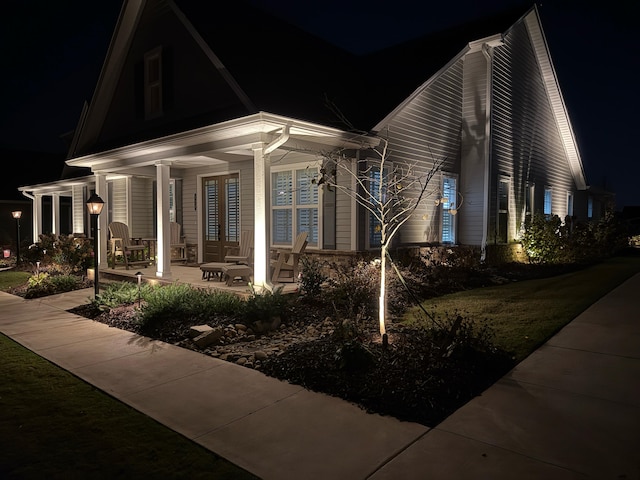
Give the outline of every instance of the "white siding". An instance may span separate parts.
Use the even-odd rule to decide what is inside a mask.
[[[463,204],[458,215],[458,242],[467,245],[481,245],[483,237],[484,221],[484,210],[486,202],[485,181],[487,131],[486,133],[487,61],[485,56],[480,50],[464,56],[464,73],[462,115],[462,136],[461,169],[459,185],[463,200]]]
[[[84,193],[84,186],[76,185],[72,187],[72,211],[73,233],[83,233],[88,234],[88,231],[85,227],[86,207]]]
[[[460,164],[463,67],[463,60],[458,60],[431,82],[390,120],[386,127],[381,129],[381,135],[385,136],[388,129],[390,160],[395,165],[409,165],[414,168],[416,176],[422,176],[430,170],[436,160],[446,159],[442,170],[458,173]],[[402,228],[397,244],[412,244],[439,241],[439,227],[438,212],[433,201],[435,196],[426,199]],[[435,176],[428,191],[436,191],[439,186],[439,176]]]
[[[128,197],[128,178],[120,178],[109,182],[110,194],[109,217],[109,222],[117,221],[129,224],[129,217],[127,205]]]
[[[131,190],[130,213],[131,215],[129,225],[129,229],[132,237],[145,237],[150,238],[155,236],[154,227],[155,221],[154,217],[155,213],[153,207],[155,203],[154,192],[154,181],[152,178],[140,177],[132,177],[130,180]]]
[[[505,36],[504,45],[495,49],[493,83],[492,127],[492,157],[493,167],[491,183],[491,198],[495,200],[498,174],[511,178],[512,195],[509,210],[509,240],[515,239],[522,223],[525,204],[525,191],[527,184],[547,185],[553,188],[552,213],[564,218],[567,191],[575,191],[575,186],[567,155],[557,125],[540,69],[525,24],[519,23]],[[491,244],[496,217],[496,201],[491,201],[489,240]],[[541,211],[543,189],[536,189],[535,209]]]

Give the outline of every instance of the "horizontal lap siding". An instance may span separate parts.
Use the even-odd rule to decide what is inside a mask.
[[[352,216],[352,198],[347,193],[340,189],[337,189],[336,194],[336,250],[352,250],[352,241],[353,227],[355,220]],[[337,177],[337,183],[345,188],[350,189],[353,179],[352,175],[346,173]]]
[[[525,25],[521,23],[515,26],[504,39],[504,45],[495,49],[493,79],[492,127],[492,153],[494,166],[491,185],[490,233],[495,230],[498,175],[507,175],[511,181],[509,213],[509,240],[516,238],[523,221],[526,183],[535,185],[534,209],[541,212],[543,204],[543,194],[545,186],[551,186],[553,190],[552,206],[553,212],[563,218],[566,213],[566,192],[574,189],[573,178],[536,57]]]
[[[129,229],[132,237],[145,237],[149,238],[155,236],[154,229],[154,211],[153,206],[155,201],[154,196],[154,181],[152,178],[140,177],[131,177],[131,219]]]
[[[485,177],[487,157],[486,146],[487,139],[486,131],[487,71],[487,60],[482,51],[466,54],[464,61],[464,82],[462,110],[463,114],[461,165],[461,172],[459,186],[463,202],[458,215],[458,242],[467,245],[482,245],[484,231],[484,209],[487,201],[485,189]]]
[[[73,233],[82,233],[89,234],[88,228],[85,228],[85,217],[87,210],[85,202],[85,197],[84,186],[74,185],[76,186],[72,186],[72,211]]]
[[[389,160],[396,165],[406,165],[415,169],[415,176],[420,177],[428,173],[435,161],[446,159],[442,170],[449,172],[459,172],[462,89],[462,59],[454,64],[411,100],[388,124],[389,150]],[[404,225],[397,239],[397,244],[412,244],[439,241],[439,220],[433,194],[439,189],[441,176],[437,174],[429,185],[428,191],[433,193],[425,199],[411,217]],[[380,133],[383,137],[388,135],[384,127]]]
[[[109,182],[111,204],[109,207],[109,222],[118,221],[129,225],[130,220],[128,210],[128,178],[120,178]]]

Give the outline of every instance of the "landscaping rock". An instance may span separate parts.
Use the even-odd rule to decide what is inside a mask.
[[[205,348],[218,342],[222,337],[225,331],[221,328],[215,328],[205,332],[192,340],[200,348]]]

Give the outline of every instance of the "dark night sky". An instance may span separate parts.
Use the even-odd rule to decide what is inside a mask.
[[[640,3],[636,0],[558,0],[538,3],[552,58],[578,143],[589,184],[606,187],[616,192],[618,209],[626,205],[640,205],[640,159],[635,146],[637,117],[639,111],[640,55],[637,20],[640,16]],[[119,0],[88,1],[84,0],[9,0],[3,3],[3,13],[0,22],[0,55],[3,67],[0,82],[0,148],[65,152],[65,145],[58,137],[74,128],[84,101],[90,99],[121,5]],[[357,53],[369,51],[464,22],[515,5],[531,6],[533,2],[514,0],[449,0],[435,6],[430,1],[406,0],[385,1],[377,0],[307,0],[250,0],[255,3],[338,45]],[[55,180],[61,171],[61,167],[54,169],[50,180]]]

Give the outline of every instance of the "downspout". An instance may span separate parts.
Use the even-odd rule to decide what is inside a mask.
[[[285,143],[289,139],[290,133],[291,121],[283,127],[283,130],[280,136],[265,147],[264,152],[265,155],[269,155],[271,153],[280,146]]]

